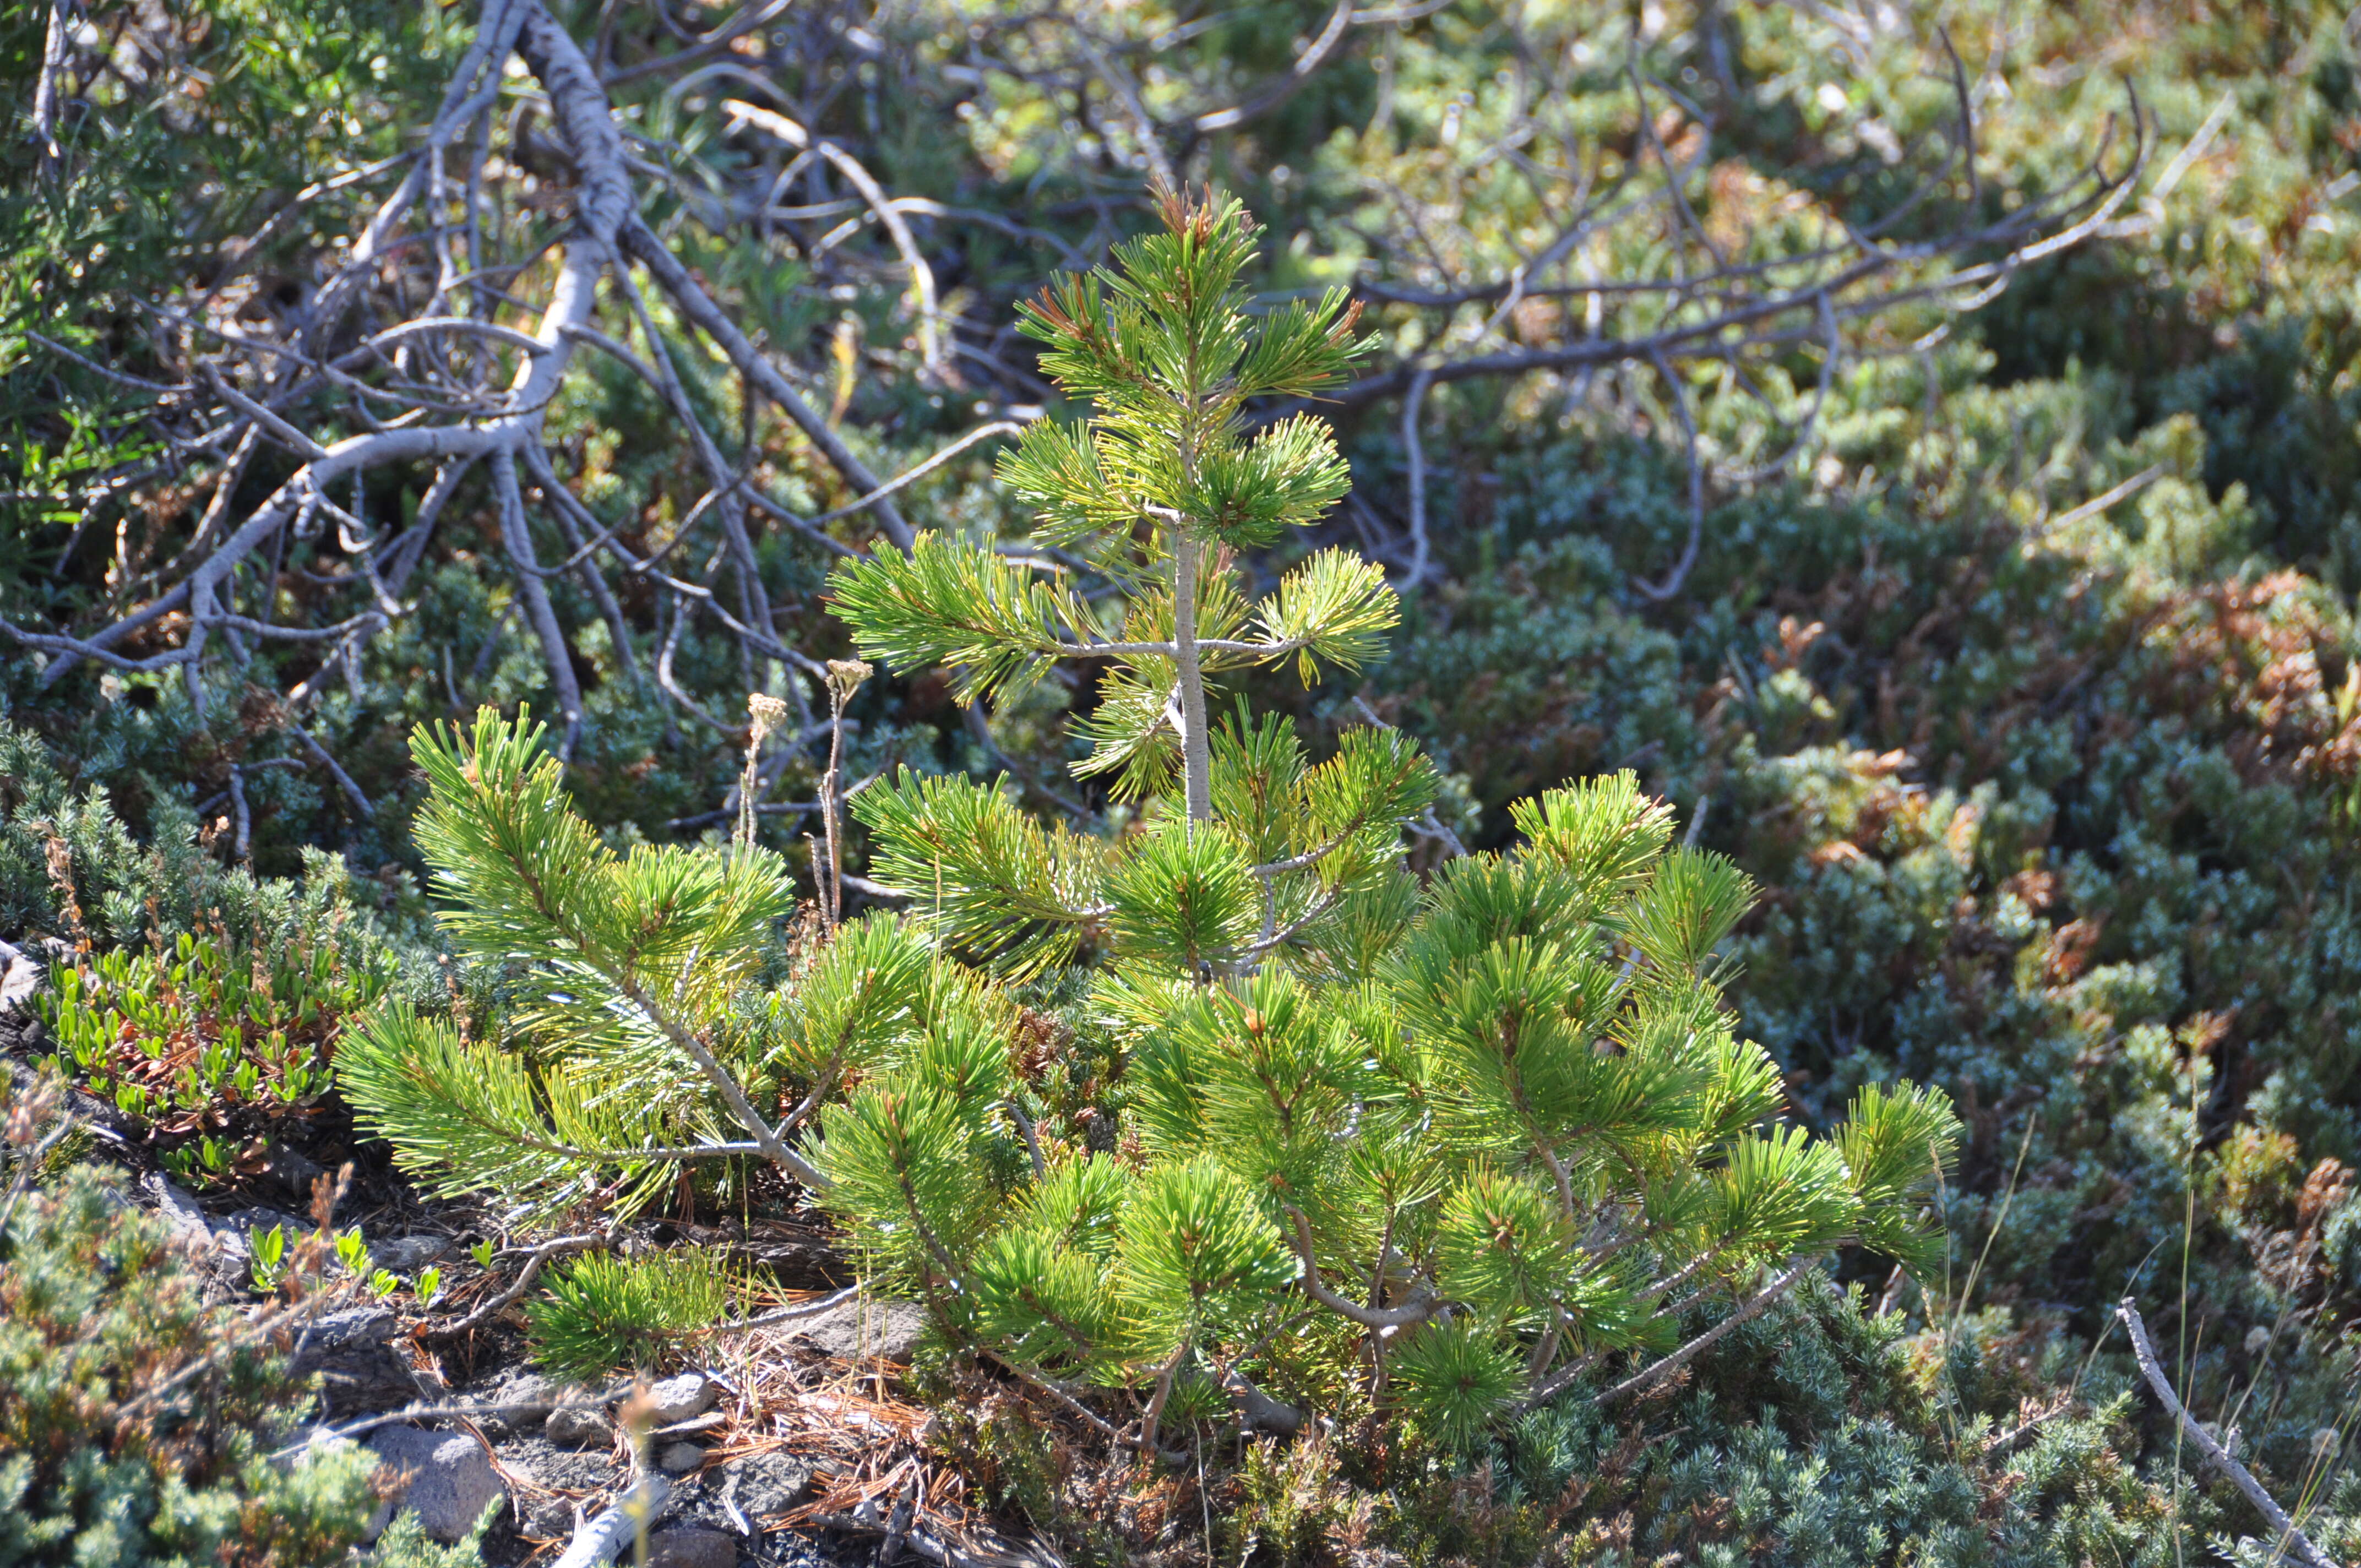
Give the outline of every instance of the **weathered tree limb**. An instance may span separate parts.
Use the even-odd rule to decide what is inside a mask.
[[[2260,1514],[2273,1533],[2273,1551],[2284,1551],[2310,1568],[2340,1568],[2315,1545],[2253,1475],[2186,1410],[2161,1368],[2135,1299],[2127,1296],[2119,1304],[2116,1312],[2126,1327],[2139,1369],[2160,1405],[2208,1462],[2227,1476]]]
[[[599,280],[611,278],[646,326],[646,311],[620,262],[627,241],[690,321],[722,345],[749,381],[799,425],[862,499],[833,516],[868,509],[900,544],[914,537],[889,498],[932,464],[882,486],[638,220],[632,166],[604,82],[542,0],[484,0],[477,33],[456,65],[423,144],[357,235],[343,264],[284,339],[253,336],[225,343],[229,357],[202,359],[191,384],[148,388],[165,399],[207,398],[227,413],[230,449],[192,538],[148,581],[161,579],[155,596],[82,635],[0,620],[0,631],[49,656],[41,679],[49,685],[84,658],[132,672],[181,667],[201,714],[216,632],[233,639],[242,666],[247,638],[325,641],[334,666],[409,611],[398,595],[424,556],[436,520],[478,462],[490,477],[501,549],[556,694],[570,749],[583,712],[568,641],[544,582],[560,572],[579,575],[608,624],[619,662],[633,681],[641,675],[620,604],[592,555],[612,541],[558,486],[540,427],[582,340],[619,348],[595,328]],[[484,294],[477,193],[493,107],[511,56],[520,56],[543,91],[558,143],[575,171],[574,233],[559,241],[555,281],[533,332],[450,309]],[[439,465],[412,527],[392,542],[356,527],[342,533],[373,607],[324,625],[285,625],[245,613],[234,602],[260,563],[275,575],[287,531],[343,511],[327,499],[332,488],[372,469],[423,462]],[[423,230],[441,257],[425,310],[382,325],[331,361],[323,349],[383,264],[411,240],[413,217],[437,218],[462,183],[444,155],[473,135],[465,179],[470,281],[456,271],[445,225]],[[666,578],[666,591],[706,599],[732,636],[756,641],[764,655],[808,663],[777,643],[745,524],[745,486],[695,420],[650,325],[654,377],[717,485],[709,517],[722,524],[736,568],[736,616],[710,604],[708,590]],[[397,415],[342,439],[313,439],[296,405],[324,380]],[[233,521],[229,499],[262,441],[293,448],[302,466],[251,513]],[[519,466],[550,501],[568,554],[558,566],[536,559]],[[699,46],[717,49],[782,8],[753,5]],[[489,349],[518,354],[517,374],[504,389],[483,383]],[[115,652],[126,638],[151,636],[159,624],[184,627],[177,646]],[[873,193],[921,269],[916,241],[882,187]],[[258,391],[237,383],[237,361],[279,366]],[[318,690],[315,677],[289,693],[297,709]],[[834,552],[847,548],[811,525],[790,520]],[[328,187],[308,188],[269,222]],[[929,293],[924,325],[931,342],[936,314]]]
[[[555,1560],[552,1568],[598,1568],[613,1560],[628,1546],[643,1536],[661,1512],[669,1496],[669,1485],[660,1475],[640,1474],[633,1486],[605,1510],[581,1524],[566,1549]]]
[[[622,236],[627,250],[645,266],[693,323],[713,339],[744,377],[785,413],[850,483],[864,493],[881,489],[878,479],[781,375],[645,225],[635,219]],[[872,505],[881,527],[897,546],[908,549],[917,537],[889,499],[877,499]]]

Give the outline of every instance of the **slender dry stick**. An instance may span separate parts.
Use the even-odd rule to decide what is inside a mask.
[[[1339,406],[1405,394],[1413,381],[1580,370],[1639,359],[1675,367],[1702,358],[1742,366],[1747,356],[1822,339],[1828,345],[1805,433],[1812,425],[1842,349],[1841,330],[1924,299],[1949,312],[1973,309],[2033,262],[2103,232],[2146,160],[2146,127],[2135,115],[2132,162],[2120,175],[2107,171],[2110,148],[2103,147],[2070,186],[1990,224],[1969,218],[1949,231],[1904,244],[1883,237],[1898,220],[1961,171],[1975,180],[1975,121],[1955,56],[1950,71],[1962,101],[1950,159],[1886,215],[1803,253],[1748,261],[1717,259],[1713,269],[1673,278],[1606,280],[1587,275],[1590,241],[1653,213],[1685,251],[1703,238],[1685,196],[1691,166],[1668,160],[1659,139],[1643,127],[1663,181],[1645,200],[1592,195],[1589,167],[1567,144],[1565,168],[1586,170],[1571,186],[1535,191],[1561,205],[1553,243],[1507,271],[1450,291],[1409,290],[1372,278],[1364,291],[1421,310],[1446,310],[1469,302],[1498,302],[1488,319],[1453,357],[1420,356],[1336,392]],[[588,274],[612,271],[618,291],[629,292],[629,273],[611,265],[615,249],[634,252],[697,327],[713,336],[752,388],[780,405],[860,494],[852,508],[874,510],[885,534],[906,545],[911,532],[889,504],[895,484],[879,486],[697,280],[636,217],[635,173],[614,115],[614,82],[688,69],[784,8],[779,0],[764,0],[679,55],[652,57],[605,79],[540,0],[482,0],[476,35],[450,79],[442,104],[418,149],[309,188],[266,223],[265,231],[320,195],[400,167],[401,184],[358,229],[346,263],[325,288],[313,323],[281,342],[248,339],[235,353],[275,356],[291,375],[269,390],[248,389],[263,414],[228,422],[191,446],[211,449],[251,439],[268,422],[274,431],[304,429],[297,397],[332,384],[376,400],[394,400],[393,414],[441,411],[477,422],[430,431],[370,415],[371,444],[360,453],[335,443],[335,470],[436,456],[461,466],[501,444],[538,478],[546,459],[538,442],[515,433],[494,439],[477,407],[497,395],[482,373],[490,337],[509,333],[478,311],[472,321],[404,321],[368,341],[369,359],[331,358],[322,347],[405,246],[448,248],[447,213],[421,214],[422,203],[449,203],[450,189],[437,186],[436,168],[453,149],[467,149],[466,237],[471,252],[484,241],[478,188],[496,104],[509,92],[503,63],[519,52],[547,93],[544,111],[577,167],[575,209],[589,243],[607,254]],[[1436,8],[1429,2],[1356,10],[1340,1],[1323,27],[1303,40],[1293,66],[1233,105],[1159,126],[1147,110],[1129,64],[1106,36],[1075,32],[1065,41],[1078,55],[1067,92],[1093,90],[1093,68],[1138,128],[1144,153],[1167,185],[1176,181],[1159,136],[1165,129],[1200,137],[1264,113],[1343,55],[1342,40],[1356,28],[1402,24]],[[88,639],[18,633],[28,646],[49,655],[43,682],[176,609],[189,609],[192,646],[132,666],[154,668],[199,657],[210,628],[236,630],[214,600],[221,577],[210,552],[225,517],[203,522],[186,551],[199,556],[197,580],[183,580]],[[1502,336],[1524,298],[1658,301],[1667,308],[1638,330],[1561,334],[1555,342],[1523,344]],[[886,192],[864,189],[864,202],[889,229],[917,287],[929,264],[898,218],[907,213],[989,223],[1020,237],[1046,237],[1009,220]],[[49,30],[33,124],[55,132],[63,101],[57,65],[71,54],[72,0],[49,7]],[[478,370],[470,388],[406,345],[389,359],[384,345],[412,334],[444,337],[465,331]],[[490,305],[500,298],[487,277],[518,278],[531,258],[454,280],[443,268],[435,281]],[[770,221],[775,192],[754,201],[744,192],[715,205],[716,222]],[[2168,187],[2186,170],[2223,119],[2220,107],[2163,176]],[[1524,167],[1519,138],[1550,132],[1531,116],[1503,137],[1499,153]],[[1417,203],[1397,192],[1405,223],[1431,250],[1437,240]],[[847,549],[756,494],[745,499],[838,550]],[[185,398],[214,378],[191,373],[180,387],[146,383],[159,398]],[[353,369],[390,369],[411,378],[408,387],[363,384]],[[516,417],[531,415],[547,398],[511,389],[505,406]],[[873,155],[844,143],[845,173]],[[251,534],[217,565],[232,568],[256,540]],[[991,356],[952,341],[950,350],[991,364]],[[811,139],[800,126],[774,115],[789,138]],[[142,587],[177,574],[178,564],[138,580]],[[191,404],[177,410],[210,422],[216,411]],[[564,329],[588,331],[587,310],[566,321]],[[609,598],[593,572],[589,587],[604,612]],[[1371,118],[1373,132],[1390,116],[1390,101]],[[780,657],[731,625],[744,645]],[[263,520],[262,535],[275,534],[284,517]],[[1993,258],[1963,266],[1954,262],[1980,251]],[[215,294],[239,273],[232,268],[214,285]],[[620,638],[617,655],[629,666],[628,638]],[[403,553],[413,565],[423,536]],[[1439,236],[1444,251],[1465,235]],[[605,35],[592,53],[606,59]],[[581,519],[566,510],[561,526]]]
[[[1174,652],[1183,731],[1185,796],[1189,824],[1211,821],[1213,814],[1210,793],[1210,745],[1197,626],[1197,617],[1201,546],[1183,521],[1171,524],[1174,561]]]
[[[1177,190],[1180,183],[1163,147],[1156,124],[1145,106],[1137,83],[1124,67],[1100,49],[1085,27],[1073,27],[1071,37],[1110,91],[1118,98],[1131,120],[1141,146],[1142,158],[1148,164],[1152,183]]]
[[[611,1245],[620,1229],[612,1226],[606,1234],[556,1237],[532,1249],[513,1283],[454,1322],[430,1326],[421,1331],[421,1338],[434,1340],[459,1338],[486,1322],[527,1293],[544,1265],[554,1257],[597,1250]]]
[[[1300,1209],[1290,1206],[1286,1211],[1292,1223],[1301,1272],[1300,1282],[1306,1294],[1318,1303],[1364,1327],[1375,1330],[1402,1328],[1424,1322],[1433,1316],[1438,1302],[1431,1296],[1419,1295],[1401,1306],[1388,1308],[1366,1307],[1332,1290],[1320,1277],[1309,1221]]]
[[[1404,401],[1400,425],[1409,464],[1409,505],[1413,553],[1411,566],[1400,587],[1407,592],[1422,585],[1429,567],[1430,549],[1427,510],[1427,474],[1420,425],[1424,400],[1431,380],[1428,372],[1422,367],[1413,378]]]
[[[856,490],[868,495],[883,488],[881,481],[852,453],[834,429],[810,407],[650,228],[635,219],[621,231],[622,245],[643,264],[691,323],[712,338],[747,381],[782,410]],[[881,528],[896,545],[907,550],[917,537],[889,499],[876,499],[870,504]]]
[[[1047,1179],[1049,1172],[1048,1163],[1038,1137],[1036,1123],[1016,1100],[1011,1098],[1001,1102],[1001,1106],[1008,1113],[1027,1146],[1031,1165],[1037,1180]]]
[[[759,757],[763,742],[787,715],[786,705],[778,698],[761,692],[749,695],[750,731],[739,788],[739,809],[735,840],[741,850],[752,849],[757,817],[755,797],[761,785]]]
[[[1599,1394],[1598,1401],[1602,1406],[1614,1403],[1659,1384],[1716,1342],[1761,1313],[1802,1277],[1817,1260],[1811,1256],[1798,1261],[1746,1300],[1721,1321],[1634,1376]]]
[[[1073,1393],[1051,1377],[1027,1367],[1022,1363],[987,1349],[983,1354],[1008,1373],[1048,1394],[1103,1436],[1120,1446],[1137,1450],[1141,1446],[1137,1437],[1125,1432],[1084,1405]],[[1188,1456],[1180,1451],[1153,1449],[1157,1456],[1175,1464],[1185,1463]]]
[[[1696,419],[1691,410],[1687,388],[1661,350],[1652,349],[1648,357],[1659,375],[1682,432],[1687,468],[1686,494],[1689,527],[1684,548],[1662,584],[1651,584],[1643,578],[1633,578],[1633,585],[1649,599],[1662,603],[1677,594],[1696,563],[1700,550],[1705,506],[1705,466]]]
[[[517,586],[549,669],[565,726],[557,753],[562,761],[569,761],[580,736],[583,714],[582,694],[573,666],[570,648],[537,567],[511,449],[502,446],[492,453],[490,469],[499,503],[504,548],[518,570]]]
[[[1946,1332],[1946,1344],[1954,1343],[1967,1307],[1992,1249],[2003,1229],[2015,1197],[2033,1132],[2037,1124],[2037,1115],[2029,1114],[2027,1125],[2001,1204],[1990,1231],[1968,1276],[1958,1301],[1952,1304],[1952,1317]]]
[[[251,869],[250,846],[250,812],[245,789],[242,768],[233,762],[228,769],[228,789],[235,815],[234,863]]]
[[[841,922],[842,849],[840,828],[842,745],[845,707],[851,697],[874,671],[870,663],[858,660],[833,660],[829,663],[827,682],[830,702],[830,751],[820,791],[827,860],[826,876],[820,901],[824,927],[830,927]]]
[[[695,1331],[701,1337],[733,1334],[821,1316],[862,1297],[865,1286],[858,1282],[823,1298],[780,1309],[736,1322],[715,1325]]]
[[[623,996],[689,1058],[707,1080],[721,1095],[741,1124],[753,1136],[764,1156],[815,1191],[829,1190],[835,1183],[787,1146],[751,1102],[741,1086],[698,1037],[626,974],[612,971],[605,976]]]
[[[2193,1241],[2195,1192],[2194,1168],[2199,1136],[2198,1057],[2192,1039],[2189,1063],[2191,1128],[2184,1170],[2184,1229],[2179,1308],[2176,1323],[2178,1372],[2181,1382],[2191,1382],[2193,1353],[2188,1335],[2190,1266]],[[2176,1424],[2172,1464],[2174,1537],[2176,1564],[2183,1561],[2183,1532],[2180,1530],[2181,1485],[2181,1435],[2185,1423]]]
[[[309,1431],[302,1440],[274,1452],[267,1457],[275,1460],[293,1456],[313,1447],[342,1439],[349,1439],[389,1425],[454,1420],[468,1420],[522,1412],[533,1413],[600,1409],[631,1391],[628,1382],[577,1398],[550,1400],[509,1400],[436,1402],[423,1401],[332,1427]]]
[[[643,1552],[648,1524],[659,1515],[670,1493],[667,1482],[660,1475],[645,1475],[610,1507],[581,1526],[552,1568],[598,1568],[614,1559],[628,1542],[637,1540]]]
[[[2158,1400],[2175,1421],[2177,1434],[2183,1434],[2211,1464],[2227,1475],[2262,1516],[2278,1538],[2274,1552],[2285,1550],[2310,1568],[2339,1568],[2331,1559],[2315,1546],[2244,1465],[2217,1442],[2183,1406],[2157,1359],[2152,1343],[2134,1298],[2126,1297],[2118,1305],[2117,1313],[2130,1335],[2136,1364]]]
[[[44,178],[54,178],[60,162],[61,151],[56,139],[60,79],[63,73],[70,39],[68,21],[69,0],[54,0],[49,11],[33,118],[33,135],[40,148]]]

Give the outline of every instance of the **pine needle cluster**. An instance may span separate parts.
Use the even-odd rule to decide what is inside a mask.
[[[598,1384],[620,1367],[650,1370],[688,1334],[724,1317],[729,1306],[729,1279],[719,1260],[702,1254],[684,1259],[630,1259],[596,1255],[579,1258],[552,1271],[549,1293],[526,1305],[533,1361],[561,1377],[587,1385]]]

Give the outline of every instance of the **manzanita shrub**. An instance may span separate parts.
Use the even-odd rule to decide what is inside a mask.
[[[1138,805],[1128,828],[1104,838],[1035,820],[994,784],[902,773],[853,803],[873,842],[870,875],[905,905],[818,931],[781,961],[792,884],[781,862],[751,844],[612,851],[570,808],[538,732],[486,712],[468,735],[420,733],[412,748],[434,789],[419,829],[460,947],[522,968],[523,1030],[511,1042],[472,1041],[413,1012],[381,1011],[345,1050],[345,1088],[412,1167],[445,1190],[491,1189],[529,1211],[652,1198],[679,1160],[763,1157],[837,1212],[879,1284],[927,1302],[945,1337],[1088,1411],[1095,1389],[1123,1409],[1094,1420],[1143,1450],[1226,1400],[1246,1426],[1290,1431],[1323,1390],[1357,1377],[1389,1418],[1448,1446],[1579,1385],[1609,1405],[1660,1383],[1848,1244],[1920,1266],[1941,1254],[1927,1200],[1959,1128],[1938,1092],[1868,1087],[1828,1138],[1784,1124],[1776,1067],[1732,1029],[1714,952],[1752,902],[1749,881],[1721,857],[1673,844],[1672,813],[1623,773],[1547,793],[1518,808],[1521,845],[1412,874],[1402,844],[1435,796],[1434,772],[1403,734],[1372,725],[1315,759],[1284,718],[1211,718],[1223,672],[1294,660],[1307,677],[1367,658],[1395,610],[1381,573],[1340,551],[1312,555],[1252,603],[1230,549],[1269,544],[1334,505],[1346,481],[1325,423],[1303,413],[1255,426],[1251,402],[1313,398],[1359,350],[1342,293],[1249,318],[1238,280],[1257,233],[1236,203],[1165,195],[1162,231],[1123,247],[1111,271],[1060,280],[1024,316],[1051,375],[1095,411],[1081,424],[1038,423],[1004,465],[1004,479],[1043,520],[1034,554],[940,534],[839,569],[833,599],[865,654],[907,670],[950,664],[969,699],[1007,695],[1064,659],[1105,664],[1086,759]],[[1116,1136],[1093,1150],[1040,1135],[1044,1107],[1016,1064],[1051,981],[1126,1086]]]
[[[233,1179],[269,1143],[316,1114],[333,1082],[333,1046],[343,1018],[362,1010],[387,988],[389,962],[371,946],[337,940],[343,905],[330,904],[320,928],[296,928],[240,944],[221,926],[177,935],[170,943],[156,932],[147,951],[120,947],[58,970],[54,989],[38,995],[33,1005],[56,1047],[40,1065],[75,1079],[126,1115],[144,1121],[177,1175],[203,1183]]]

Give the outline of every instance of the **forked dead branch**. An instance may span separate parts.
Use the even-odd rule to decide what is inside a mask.
[[[854,61],[934,25],[923,0],[799,17],[756,0],[709,29],[576,39],[540,0],[487,0],[434,115],[409,150],[297,192],[181,299],[143,303],[154,354],[142,377],[47,345],[140,399],[161,455],[93,488],[76,539],[106,529],[128,489],[170,477],[198,498],[159,549],[83,610],[0,629],[45,658],[44,685],[91,662],[126,671],[181,670],[199,716],[272,663],[303,672],[274,693],[273,720],[363,817],[374,805],[306,722],[322,692],[414,611],[423,567],[478,508],[572,751],[583,715],[583,638],[552,586],[569,579],[603,625],[614,668],[686,722],[736,733],[679,675],[684,640],[733,643],[746,688],[781,690],[798,707],[791,751],[829,733],[796,671],[820,684],[822,666],[781,629],[763,569],[765,536],[782,528],[836,556],[914,545],[906,487],[972,447],[1016,433],[1044,385],[1000,326],[1002,301],[943,291],[961,230],[985,225],[1071,268],[1093,261],[1137,224],[1148,179],[1183,176],[1348,60],[1387,64],[1402,29],[1433,25],[1438,6],[1334,7],[1277,74],[1202,103],[1149,69],[1165,43],[1115,15],[1005,11],[974,22],[943,81],[992,103],[1037,102],[1087,135],[1078,160],[1092,200],[1060,214],[994,211],[895,191],[883,149],[824,132],[762,40],[793,22],[805,82],[829,79],[818,49]],[[1347,411],[1391,403],[1410,462],[1403,495],[1350,506],[1363,544],[1416,587],[1437,558],[1422,427],[1445,387],[1506,380],[1675,442],[1688,464],[1686,542],[1640,594],[1673,598],[1698,557],[1711,494],[1784,473],[1806,449],[1846,363],[1864,356],[1927,353],[1954,314],[1986,303],[2027,267],[2107,229],[2136,186],[2147,146],[2140,110],[2059,189],[2004,212],[1979,181],[1976,96],[1947,38],[1921,49],[1949,89],[1950,111],[1886,161],[1920,177],[1869,215],[1848,218],[1843,191],[1752,203],[1719,192],[1715,104],[1654,78],[1646,49],[1607,62],[1518,10],[1505,102],[1444,134],[1485,138],[1482,156],[1365,159],[1369,223],[1353,290],[1388,328],[1379,357],[1320,405]],[[983,398],[978,425],[884,480],[840,429],[844,358],[834,411],[764,320],[683,259],[684,225],[784,248],[829,287],[893,280],[904,295],[918,383]],[[637,533],[589,494],[584,458],[547,427],[589,357],[609,360],[648,389],[675,444],[703,489],[662,542]],[[258,292],[268,238],[335,192],[386,190],[299,303]],[[60,20],[48,40],[39,122],[54,129],[98,75],[105,49]],[[642,129],[622,93],[708,106],[729,156],[694,155]],[[1514,227],[1476,218],[1472,189],[1504,167],[1529,188]],[[744,429],[721,431],[681,351],[726,366]],[[369,516],[369,477],[392,468],[422,475],[407,520]],[[774,479],[785,452],[821,475],[828,505],[790,506]],[[1566,117],[1604,82],[1621,94],[1622,120],[1604,130]],[[289,476],[247,510],[236,500],[258,461]],[[1363,141],[1396,145],[1390,75]],[[1720,403],[1753,404],[1736,437]],[[472,699],[445,669],[455,712]]]
[[[153,417],[187,463],[221,452],[212,500],[194,535],[113,620],[84,635],[0,626],[49,656],[45,685],[88,659],[129,671],[181,667],[200,714],[208,701],[203,668],[216,635],[243,668],[256,641],[325,643],[320,672],[283,695],[291,718],[362,644],[409,612],[402,598],[463,478],[479,465],[489,484],[506,564],[554,685],[570,751],[583,711],[568,635],[553,607],[546,582],[561,574],[579,578],[610,624],[616,657],[634,683],[646,679],[617,604],[616,587],[634,577],[657,588],[674,626],[704,613],[757,656],[818,671],[812,660],[777,641],[747,518],[755,507],[806,529],[728,463],[688,397],[629,263],[642,265],[671,311],[706,334],[755,397],[781,412],[835,471],[881,532],[904,545],[913,537],[884,486],[641,218],[642,162],[628,147],[599,71],[540,0],[490,0],[418,150],[366,173],[395,183],[313,299],[258,333],[207,310],[229,287],[224,278],[188,311],[155,307],[184,381],[159,386]],[[655,390],[711,482],[692,516],[711,518],[715,546],[703,566],[678,576],[656,551],[637,554],[572,493],[544,440],[544,418],[583,349],[612,356]],[[495,104],[513,99],[511,61],[525,71],[572,174],[570,222],[519,256],[496,265],[486,255],[503,235],[484,196]],[[288,534],[310,540],[330,521],[350,569],[334,584],[359,599],[357,609],[326,624],[280,624],[270,617]],[[410,525],[398,530],[358,515],[361,476],[388,465],[433,465],[435,477]],[[226,505],[258,445],[289,449],[302,465],[250,515],[232,521]],[[532,488],[568,551],[555,563],[539,559],[526,513]],[[148,629],[180,630],[177,644],[129,655],[120,646]],[[620,334],[639,333],[642,353],[600,328],[602,283]],[[679,688],[659,657],[656,682],[693,716],[708,718]],[[358,425],[342,439],[319,440],[297,422]],[[537,306],[512,293],[529,277],[546,280]]]

